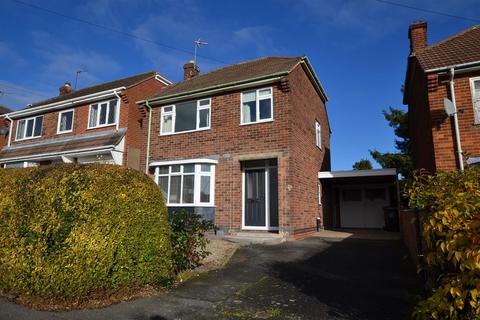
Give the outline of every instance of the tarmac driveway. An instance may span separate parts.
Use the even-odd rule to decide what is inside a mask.
[[[0,300],[0,319],[122,319],[145,320],[178,319],[346,319],[350,320],[375,319],[406,319],[412,303],[412,294],[418,293],[419,283],[413,264],[406,258],[407,252],[399,241],[348,239],[341,240],[335,239],[309,238],[304,240],[268,246],[250,246],[240,248],[226,268],[192,280],[167,294],[119,304],[101,310],[86,310],[57,313],[32,311],[24,307]]]

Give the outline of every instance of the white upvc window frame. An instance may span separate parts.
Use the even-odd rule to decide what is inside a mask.
[[[89,106],[89,112],[87,121],[87,129],[94,129],[112,126],[117,126],[117,125],[119,121],[120,105],[120,99],[116,98],[113,99],[105,100],[92,103]],[[115,116],[115,121],[112,123],[108,123],[108,118],[110,111],[110,102],[112,101],[116,101],[115,107],[116,111]],[[92,113],[92,109],[93,105],[98,105],[99,109],[98,110],[96,122],[95,126],[91,126],[90,124],[90,120]],[[100,120],[100,109],[103,104],[107,104],[106,119],[106,123],[104,124],[99,124]]]
[[[42,136],[43,128],[43,124],[44,116],[42,115],[39,115],[35,116],[22,119],[17,120],[16,123],[15,137],[15,141],[21,141],[39,138]],[[32,136],[26,137],[27,125],[28,121],[29,121],[33,119],[33,123]],[[35,133],[35,128],[37,121],[38,118],[42,118],[42,125],[40,129],[40,134],[36,136],[34,135]],[[23,133],[22,138],[18,138],[19,124],[22,121],[26,122],[23,128],[24,132]]]
[[[261,123],[270,122],[274,120],[274,114],[273,116],[274,106],[273,91],[273,87],[265,87],[260,89],[248,90],[244,91],[240,93],[240,116],[241,122],[240,120],[240,125],[248,125]],[[254,92],[255,92],[256,110],[256,121],[245,122],[243,114],[243,102],[244,98],[243,97],[245,93]],[[266,100],[271,99],[270,114],[270,118],[260,119],[260,100]],[[270,90],[270,94],[264,95],[260,97],[259,92],[268,89]]]
[[[214,207],[215,191],[215,171],[216,165],[213,163],[189,162],[179,162],[156,166],[155,171],[155,180],[158,185],[160,185],[159,181],[160,177],[168,177],[167,187],[165,200],[167,207]],[[186,175],[194,175],[194,180],[193,203],[183,203],[183,181]],[[180,183],[180,203],[170,203],[170,197],[171,177],[175,176],[181,176]],[[210,195],[209,202],[201,202],[201,194],[200,190],[201,184],[201,177],[205,177],[205,176],[210,178]],[[194,171],[190,173],[184,173],[184,165],[194,165]],[[160,173],[160,166],[164,166],[168,167],[168,173]],[[207,172],[201,170],[202,165],[209,165],[211,171]],[[179,172],[172,172],[172,167],[177,165],[181,167]]]
[[[474,124],[479,125],[480,123],[480,92],[477,98],[475,95],[475,82],[479,82],[480,84],[480,77],[472,77],[474,78],[470,78],[470,83],[472,102],[472,106],[474,114]],[[475,103],[479,104],[478,108],[476,107]]]
[[[161,107],[160,118],[160,136],[172,135],[179,134],[195,132],[200,131],[207,130],[211,129],[211,98],[205,98],[192,101],[196,101],[196,129],[175,132],[176,116],[176,104],[168,105]],[[172,115],[172,127],[171,132],[163,132],[163,120],[165,116],[169,116]],[[204,127],[200,127],[200,111],[207,110],[209,111],[208,126]],[[202,105],[200,103],[204,101],[208,101],[208,104]],[[165,109],[170,107],[173,109],[170,111],[165,111]],[[190,100],[185,102],[191,102]]]
[[[315,142],[316,146],[320,149],[322,149],[322,139],[321,124],[318,122],[320,121],[315,121]]]
[[[69,133],[73,132],[74,123],[75,115],[75,109],[70,109],[66,110],[63,110],[58,113],[57,133],[58,134],[62,134]],[[61,122],[62,114],[67,113],[69,112],[72,112],[72,126],[70,130],[63,130],[65,131],[60,130],[61,126]]]

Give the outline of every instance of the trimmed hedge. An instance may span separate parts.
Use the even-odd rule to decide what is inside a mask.
[[[56,165],[46,167],[23,169],[0,169],[0,291],[4,294],[27,295],[63,299],[84,297],[95,291],[128,285],[167,284],[173,276],[172,249],[170,240],[171,232],[168,222],[167,212],[160,189],[149,177],[135,170],[111,165]]]
[[[423,257],[424,268],[430,276],[431,290],[426,298],[419,303],[413,315],[415,319],[480,319],[480,168],[470,168],[462,172],[444,172],[431,176],[423,174],[414,175],[414,180],[408,191],[410,206],[425,209],[427,213],[425,221],[422,225],[422,234],[425,245],[425,253]]]

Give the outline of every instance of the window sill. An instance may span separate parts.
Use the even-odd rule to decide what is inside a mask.
[[[13,141],[18,142],[19,142],[31,140],[40,138],[43,136],[34,136],[36,137],[32,137],[20,139],[16,139]]]
[[[104,125],[92,127],[87,127],[87,130],[97,129],[102,128],[114,126],[118,125],[115,123],[111,124]]]
[[[265,119],[267,120],[263,120],[254,122],[244,123],[240,123],[241,126],[253,125],[258,124],[273,122],[275,120],[273,119]]]
[[[204,128],[192,130],[184,131],[180,132],[166,133],[160,133],[159,136],[168,136],[181,134],[192,133],[202,131],[210,130],[212,128],[210,127],[206,128]]]
[[[166,204],[167,207],[210,207],[214,208],[216,206],[213,204],[204,204],[199,203],[195,204]]]
[[[71,131],[58,131],[57,134],[58,135],[66,134],[71,133],[73,133],[73,130],[69,130]]]

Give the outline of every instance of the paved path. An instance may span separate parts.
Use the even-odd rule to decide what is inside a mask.
[[[352,239],[326,239],[314,237],[305,240],[269,246],[250,246],[239,249],[226,268],[188,282],[168,294],[119,304],[104,309],[76,311],[57,313],[32,311],[24,307],[0,300],[0,319],[83,319],[121,319],[144,320],[179,319],[317,319],[374,320],[405,319],[411,300],[409,292],[416,292],[419,286],[414,267],[406,257],[407,253],[399,241],[391,241]]]

